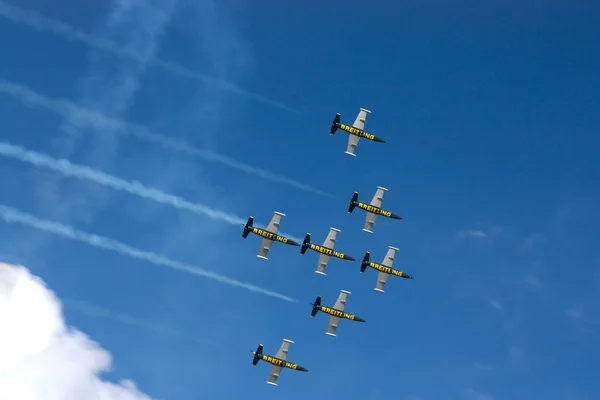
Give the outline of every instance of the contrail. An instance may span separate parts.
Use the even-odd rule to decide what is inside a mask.
[[[297,300],[281,294],[250,284],[238,281],[231,278],[210,272],[198,267],[177,261],[172,260],[166,257],[150,252],[138,249],[112,239],[79,231],[69,226],[55,222],[38,218],[32,215],[4,205],[0,205],[0,216],[7,223],[15,223],[25,225],[41,231],[49,232],[58,236],[85,243],[94,247],[119,253],[134,258],[144,260],[156,265],[160,265],[217,281],[221,283],[236,287],[244,288],[250,291],[297,304]]]
[[[196,214],[233,225],[245,224],[246,220],[234,215],[213,209],[207,206],[189,201],[179,197],[166,193],[154,188],[149,188],[137,181],[128,181],[85,166],[73,164],[64,159],[55,159],[43,154],[28,150],[16,145],[0,141],[0,155],[22,161],[38,167],[44,167],[55,171],[67,176],[91,181],[117,190],[122,191],[163,204],[172,206],[178,209],[190,211]],[[298,242],[300,239],[282,233],[280,234]]]
[[[0,79],[0,92],[16,97],[28,107],[39,107],[50,110],[62,116],[75,125],[86,125],[112,132],[117,132],[123,135],[129,135],[139,140],[156,144],[170,150],[180,152],[212,162],[220,163],[227,166],[277,183],[281,183],[298,189],[332,198],[332,195],[313,187],[288,178],[235,160],[226,156],[203,149],[197,148],[182,140],[173,139],[167,136],[153,132],[142,125],[129,123],[118,119],[106,116],[96,111],[77,105],[70,101],[62,99],[53,99],[45,96],[23,85]]]
[[[121,57],[127,57],[142,62],[146,61],[134,50],[122,48],[115,43],[86,33],[66,23],[43,16],[36,12],[17,7],[0,0],[0,16],[10,20],[15,23],[23,24],[42,32],[48,32],[73,42],[79,42],[91,47],[110,52]],[[300,111],[277,101],[241,88],[235,84],[218,79],[171,62],[159,59],[153,59],[153,64],[171,73],[184,77],[201,81],[205,83],[214,85],[219,88],[233,92],[290,112],[301,114]]]
[[[67,307],[81,312],[88,315],[109,319],[114,321],[133,326],[160,334],[167,335],[184,339],[195,342],[199,344],[218,346],[216,342],[193,335],[188,334],[174,329],[150,323],[140,319],[93,305],[79,300],[61,298],[62,304]]]

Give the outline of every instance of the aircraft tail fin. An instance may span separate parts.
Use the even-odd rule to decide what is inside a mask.
[[[360,272],[363,273],[367,267],[370,261],[370,252],[367,251],[362,261],[361,266]]]
[[[320,306],[321,304],[321,297],[319,296],[318,295],[314,303],[313,304],[312,312],[311,313],[311,317],[313,317],[317,314],[318,310],[317,306]]]
[[[310,246],[310,241],[311,237],[310,233],[307,233],[302,244],[301,251],[300,250],[301,255],[305,255],[304,254],[308,248],[309,244]]]
[[[348,213],[352,213],[355,207],[356,207],[356,203],[358,202],[358,192],[354,192],[354,193],[350,202],[348,210]]]
[[[260,344],[255,352],[253,352],[254,354],[252,365],[256,365],[260,359],[260,358],[263,353],[263,346],[264,345]]]
[[[338,123],[339,125],[341,117],[340,113],[337,113],[333,121],[331,126],[330,135],[334,135],[338,128]]]
[[[252,216],[250,216],[247,222],[244,226],[244,230],[242,236],[245,239],[252,230],[253,226],[253,222],[254,220]]]

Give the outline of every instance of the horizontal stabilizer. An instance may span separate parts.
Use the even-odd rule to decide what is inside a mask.
[[[350,291],[342,290],[340,291],[343,293],[347,293],[345,294],[351,295],[351,292]]]
[[[278,384],[276,383],[267,381],[266,383],[271,385],[274,386],[278,386]]]
[[[325,334],[333,337],[336,337],[336,335],[332,333],[328,332],[325,332]]]
[[[373,113],[371,111],[364,108],[360,108],[360,110],[370,114],[371,113]]]
[[[264,256],[258,255],[256,255],[256,257],[264,260],[268,260],[268,258]]]
[[[283,339],[283,341],[291,344],[294,344],[294,341],[286,339]]]
[[[366,229],[363,228],[362,230],[365,232],[372,234],[373,234],[373,231]]]
[[[378,186],[377,187],[377,188],[383,190],[384,191],[388,191],[388,189],[384,187]]]
[[[287,216],[286,215],[286,214],[276,211],[275,210],[274,214],[279,215],[283,217]]]
[[[356,157],[356,154],[346,151],[345,154],[352,155],[350,156]]]
[[[378,288],[374,288],[374,290],[379,292],[384,293],[384,290]]]
[[[326,274],[323,272],[316,270],[315,273],[325,276]]]
[[[389,247],[389,249],[397,251],[399,251],[399,249],[395,247],[391,246],[387,246]]]
[[[339,233],[340,232],[342,231],[338,229],[333,227],[329,227],[331,228],[329,229]]]

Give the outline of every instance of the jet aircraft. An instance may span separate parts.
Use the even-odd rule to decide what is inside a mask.
[[[408,279],[413,279],[413,276],[392,268],[394,262],[395,254],[398,249],[394,247],[390,246],[385,257],[381,264],[372,262],[370,260],[370,252],[367,251],[362,262],[360,272],[364,274],[365,268],[369,267],[379,271],[378,274],[376,286],[373,290],[384,293],[383,289],[390,274],[393,275]]]
[[[294,343],[292,340],[284,339],[276,355],[274,356],[263,354],[263,344],[259,345],[256,351],[253,351],[254,356],[252,364],[254,366],[261,360],[269,363],[273,365],[267,383],[274,386],[278,386],[277,381],[283,368],[288,368],[294,370],[308,372],[308,370],[300,365],[291,363],[286,360],[290,345]]]
[[[361,107],[359,113],[352,126],[345,125],[340,123],[341,115],[337,113],[331,125],[330,135],[334,135],[338,128],[350,134],[349,137],[347,147],[346,154],[356,157],[355,150],[361,137],[376,142],[385,143],[385,140],[364,131],[364,126],[366,122],[366,116],[372,112]]]
[[[254,217],[250,216],[247,222],[244,226],[244,230],[242,235],[243,239],[247,237],[250,232],[262,237],[261,246],[257,257],[268,261],[267,255],[273,242],[276,241],[286,244],[296,246],[300,246],[300,244],[286,237],[277,234],[278,232],[281,219],[285,214],[275,211],[271,220],[266,229],[257,228],[253,226]]]
[[[377,215],[379,215],[393,219],[401,220],[401,217],[389,211],[382,209],[381,206],[383,200],[384,194],[389,189],[379,186],[374,196],[369,204],[358,201],[358,192],[355,192],[349,204],[348,213],[352,213],[355,207],[365,210],[367,213],[365,224],[362,230],[372,234],[372,228],[375,222]]]
[[[347,296],[351,294],[349,291],[341,290],[338,298],[333,308],[331,307],[321,305],[321,298],[319,295],[316,299],[312,309],[311,317],[314,317],[320,311],[330,315],[328,327],[326,334],[334,337],[336,336],[335,332],[341,319],[346,319],[359,322],[366,322],[365,320],[355,315],[344,312]]]
[[[324,271],[327,266],[331,256],[346,260],[355,261],[354,258],[346,254],[334,250],[337,233],[341,230],[331,227],[323,245],[318,245],[310,242],[311,237],[310,233],[306,233],[300,252],[303,256],[307,249],[313,250],[319,253],[318,265],[315,272],[322,275],[326,275]]]

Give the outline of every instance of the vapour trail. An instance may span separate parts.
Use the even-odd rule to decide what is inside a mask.
[[[176,261],[154,253],[138,249],[112,239],[79,231],[67,225],[39,218],[11,207],[0,204],[0,217],[7,223],[15,223],[25,225],[38,230],[48,232],[62,237],[85,243],[91,246],[105,250],[112,251],[130,257],[147,261],[153,264],[163,266],[188,273],[194,275],[204,277],[228,285],[245,289],[250,291],[297,304],[297,300],[279,293],[275,292],[250,284],[238,281],[231,278],[208,271],[199,267]]]
[[[107,309],[96,306],[80,300],[66,299],[60,298],[63,306],[83,313],[87,315],[104,318],[164,335],[177,337],[204,345],[219,345],[213,341],[166,327],[150,323],[140,319],[122,313],[118,313]]]
[[[19,146],[0,141],[0,155],[22,161],[38,167],[44,167],[60,173],[65,176],[88,180],[111,188],[116,190],[125,192],[182,210],[190,211],[196,214],[233,225],[243,225],[246,220],[232,214],[216,210],[198,203],[194,203],[177,196],[169,194],[154,188],[149,188],[137,181],[128,181],[85,166],[73,164],[64,159],[55,159],[47,155],[28,150]],[[302,240],[281,232],[282,235],[298,242]]]
[[[39,31],[51,33],[70,41],[79,42],[91,47],[110,52],[121,57],[127,57],[139,61],[145,61],[136,51],[122,48],[115,43],[86,33],[66,23],[43,16],[36,12],[17,7],[0,0],[0,16],[5,18],[15,23],[26,25]],[[151,63],[173,74],[201,81],[205,83],[215,85],[223,90],[227,90],[290,112],[301,114],[299,110],[286,105],[280,102],[246,90],[234,84],[190,69],[175,63],[156,58]]]
[[[152,131],[146,127],[106,116],[96,111],[86,108],[64,99],[53,99],[43,95],[24,85],[0,79],[0,92],[13,96],[29,107],[38,107],[50,110],[69,120],[72,124],[92,126],[92,127],[131,136],[139,140],[156,144],[168,150],[180,152],[212,162],[220,163],[227,166],[277,183],[281,183],[298,189],[332,198],[332,195],[306,184],[294,180],[244,163],[211,151],[197,148],[182,140],[174,139]]]

